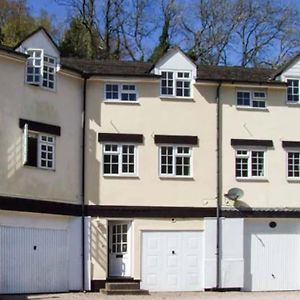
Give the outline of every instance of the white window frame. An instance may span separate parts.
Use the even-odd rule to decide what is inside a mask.
[[[300,155],[300,148],[287,148],[285,149],[286,153],[286,176],[288,181],[300,181],[300,175],[299,173],[299,176],[289,176],[289,156],[288,158],[289,153],[299,153],[299,157]],[[300,164],[299,162],[299,166],[300,168]],[[298,172],[300,173],[300,171]]]
[[[56,136],[49,134],[39,132],[28,129],[28,124],[24,124],[23,137],[23,165],[27,167],[34,168],[36,168],[48,170],[53,170],[53,172],[56,168]],[[28,157],[28,139],[29,137],[33,137],[37,139],[37,166],[28,166],[26,165]],[[54,147],[53,148],[52,156],[53,154],[52,163],[52,167],[42,166],[42,153],[43,151],[41,149],[42,145],[50,146]],[[54,140],[51,142],[42,140],[42,137],[46,137],[48,138],[50,137]],[[48,157],[47,160],[49,160]]]
[[[193,178],[193,149],[192,145],[170,144],[160,144],[159,147],[158,156],[159,154],[159,176],[163,178]],[[172,155],[173,159],[171,160],[173,161],[172,168],[172,174],[165,174],[161,172],[161,163],[162,165],[161,157],[162,153],[161,152],[163,147],[171,147],[173,148]],[[189,157],[190,159],[190,164],[189,168],[190,170],[190,174],[188,175],[176,175],[176,157]],[[178,154],[177,152],[177,148],[182,148],[180,147],[185,147],[189,148],[189,153],[187,154]]]
[[[267,149],[263,147],[236,147],[235,150],[234,170],[235,174],[235,178],[238,180],[266,180],[267,176],[266,172],[267,170],[266,161],[266,157]],[[252,173],[252,152],[256,152],[255,151],[259,152],[263,152],[264,156],[263,157],[263,176],[253,176]],[[239,176],[237,176],[236,171],[237,173],[236,164],[237,158],[247,158],[247,177]],[[239,151],[245,151],[248,153],[245,155],[238,155],[237,152]]]
[[[27,59],[26,63],[25,82],[28,84],[39,86],[41,85],[42,78],[43,74],[43,63],[44,53],[43,49],[31,48],[30,48],[26,50],[31,52],[33,52],[33,56],[29,56]],[[35,65],[36,61],[36,52],[39,52],[37,51],[41,52],[40,63],[39,67]],[[34,73],[36,72],[31,73],[28,73],[28,67],[39,68],[39,73]],[[28,80],[28,76],[34,76],[35,74],[39,74],[39,81],[35,81],[34,78],[33,79],[32,81]],[[33,62],[31,67],[29,63],[31,61]]]
[[[40,82],[33,81],[29,81],[28,78],[28,73],[29,61],[31,60],[35,61],[34,57],[32,60],[31,55],[28,59],[27,57],[25,76],[25,82],[28,84],[32,85],[39,86],[44,89],[51,91],[55,91],[56,89],[56,71],[57,71],[56,67],[57,63],[57,59],[51,55],[45,54],[43,49],[33,48],[28,48],[27,51],[34,51],[32,52],[40,51],[41,53],[41,65],[37,67],[40,69],[39,76],[40,76],[39,81]],[[44,79],[44,66],[53,68],[54,72],[53,73],[53,80],[50,81],[53,82],[53,88],[48,87],[48,83],[45,87],[43,83]],[[53,58],[54,62],[52,63],[49,62],[45,62],[45,56],[48,60]],[[46,81],[49,83],[49,80]],[[33,66],[34,68],[34,64],[33,62]]]
[[[175,70],[163,69],[159,71],[161,76],[163,72],[170,73],[168,72],[173,73],[172,86],[173,93],[172,94],[163,94],[162,91],[162,79],[161,77],[160,83],[160,97],[163,98],[176,98],[187,99],[191,99],[193,98],[192,91],[192,71],[190,70]],[[187,82],[189,83],[189,87],[190,95],[188,96],[183,96],[185,95],[179,96],[177,94],[177,83],[178,81]],[[178,74],[180,73],[187,73],[189,74],[189,78],[179,77]],[[184,87],[182,87],[182,88],[184,92]]]
[[[267,93],[266,91],[258,90],[236,89],[236,106],[239,108],[249,108],[254,109],[263,110],[267,109]],[[238,93],[240,92],[245,93],[249,93],[250,95],[250,101],[249,105],[244,105],[238,104]],[[255,101],[260,102],[264,102],[264,107],[259,107],[253,106],[253,102]],[[265,95],[265,97],[259,97],[255,96],[255,93],[264,93]]]
[[[298,81],[298,101],[292,101],[288,100],[288,88],[287,86],[286,99],[286,103],[289,104],[299,105],[300,103],[300,78],[298,78],[288,77],[287,79],[286,77],[286,82],[288,85],[288,80],[297,81]]]
[[[137,85],[134,83],[119,83],[109,82],[104,84],[104,101],[106,102],[117,103],[137,103],[139,102],[138,98],[138,94]],[[107,86],[109,85],[113,85],[118,86],[118,98],[116,99],[107,98],[106,96]],[[126,93],[126,94],[130,93],[131,94],[135,94],[136,98],[136,100],[122,100],[122,93]],[[135,90],[124,90],[124,88],[122,87],[127,86],[127,85],[136,87],[135,88]]]
[[[138,163],[137,165],[138,159],[137,157],[138,153],[138,148],[136,143],[116,143],[105,142],[102,146],[103,149],[102,154],[102,165],[103,165],[102,169],[102,173],[104,177],[137,177],[138,175]],[[134,172],[132,173],[126,173],[122,171],[123,162],[122,153],[122,147],[125,146],[134,146]],[[118,155],[118,173],[105,173],[104,170],[104,155],[107,154],[112,155],[110,154]],[[113,145],[117,146],[117,152],[107,151],[107,153],[104,147],[108,145]]]
[[[56,58],[47,54],[44,54],[43,58],[43,62],[42,79],[41,86],[46,89],[51,90],[55,90],[56,88]],[[45,70],[44,69],[46,66],[48,69],[47,73],[48,77],[47,79],[45,78],[44,77]],[[53,88],[49,87],[49,83],[53,82]],[[49,75],[53,75],[53,80],[51,80],[49,79]],[[51,68],[53,69],[53,73],[49,72],[49,68]],[[44,85],[44,81],[46,80],[47,86]],[[48,60],[53,60],[53,63],[52,63]]]
[[[42,169],[55,170],[55,165],[56,157],[55,153],[56,149],[56,141],[55,136],[47,134],[42,133],[38,133],[38,167]],[[42,152],[44,152],[44,150],[42,150],[42,146],[46,146],[46,147],[50,146],[53,147],[53,152],[45,151],[47,153],[45,154],[52,153],[53,157],[52,159],[44,158],[42,158]],[[43,160],[47,161],[45,162],[52,161],[52,167],[44,166],[42,166],[42,162]],[[52,142],[48,141],[49,138],[52,138],[53,140]],[[43,136],[44,137],[48,140],[47,141],[43,140]]]

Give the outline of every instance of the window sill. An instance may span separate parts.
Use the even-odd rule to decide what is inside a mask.
[[[300,102],[286,102],[287,106],[300,106]]]
[[[56,90],[56,87],[52,89],[50,88],[48,88],[38,84],[29,83],[25,82],[26,85],[36,88],[40,88],[42,90],[48,91],[50,92],[54,92],[55,94]]]
[[[241,182],[268,182],[270,181],[266,178],[236,178],[236,181]]]
[[[160,96],[160,99],[163,101],[185,101],[194,102],[194,98],[192,97],[182,97],[168,96],[170,97],[166,96]]]
[[[270,110],[267,107],[263,108],[254,107],[240,106],[236,106],[237,111],[238,110],[253,111],[258,111],[267,112]]]
[[[287,182],[290,183],[300,183],[300,178],[287,178]]]
[[[140,179],[138,175],[112,175],[104,174],[106,175],[103,175],[104,178],[109,179]]]
[[[57,170],[55,169],[51,169],[36,167],[34,166],[24,165],[24,167],[29,169],[36,170],[47,171],[54,172]]]
[[[130,101],[114,100],[104,100],[103,103],[110,104],[123,104],[127,105],[125,104],[132,105],[140,105],[140,102],[138,101]]]
[[[193,181],[194,179],[194,177],[190,176],[160,176],[158,177],[162,180],[184,180]]]

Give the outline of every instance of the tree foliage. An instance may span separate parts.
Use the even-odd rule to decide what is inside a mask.
[[[91,35],[86,29],[84,25],[80,16],[75,16],[71,21],[69,27],[65,30],[63,38],[60,44],[60,50],[62,55],[68,57],[68,56],[72,57],[85,58],[94,58],[98,56],[97,54],[100,52],[100,48],[94,47],[92,46],[96,43],[92,40]],[[92,35],[95,36],[94,39],[98,38],[96,32],[92,31]],[[96,42],[99,43],[99,41]]]
[[[9,46],[13,46],[41,24],[57,39],[62,34],[59,44],[63,55],[95,59],[127,59],[139,61],[148,60],[154,62],[158,60],[171,45],[178,45],[197,63],[217,65],[266,66],[276,66],[300,50],[299,27],[300,14],[298,9],[289,2],[285,1],[257,0],[100,0],[54,0],[60,5],[68,9],[70,15],[62,33],[57,29],[59,25],[55,24],[52,17],[45,11],[41,11],[37,16],[31,15],[26,0],[0,0],[0,42]]]
[[[188,50],[192,57],[200,63],[213,64],[229,64],[233,63],[230,57],[234,57],[236,63],[242,66],[273,66],[280,63],[300,49],[299,29],[299,11],[289,3],[266,0],[199,0],[192,9],[187,7],[189,13],[185,12],[182,15],[181,28],[186,42],[189,46]]]
[[[176,2],[173,0],[167,0],[166,2],[162,1],[163,22],[162,29],[161,33],[159,37],[159,43],[154,49],[151,56],[150,56],[149,60],[154,63],[159,60],[159,58],[163,56],[163,54],[167,51],[171,44],[170,41],[170,32],[174,24],[172,24],[174,21],[176,17],[177,11]]]
[[[51,16],[47,12],[46,10],[41,11],[39,15],[35,17],[32,16],[29,11],[26,0],[0,0],[0,42],[8,46],[15,46],[16,44],[39,26],[44,26],[49,33],[55,37],[59,31],[54,27]]]

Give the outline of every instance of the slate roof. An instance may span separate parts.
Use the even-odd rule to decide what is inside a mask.
[[[64,68],[90,75],[101,75],[124,76],[133,76],[154,77],[158,77],[155,75],[150,73],[153,67],[153,63],[127,61],[105,60],[93,60],[73,58],[61,58],[62,67]],[[197,81],[216,81],[252,83],[285,84],[279,81],[273,80],[273,76],[276,70],[272,69],[256,68],[246,68],[234,66],[221,66],[199,65],[197,73]]]
[[[197,72],[197,81],[213,81],[234,82],[257,83],[282,84],[282,82],[274,80],[274,74],[276,71],[275,69],[257,68],[246,68],[238,66],[219,66],[203,65],[199,65]]]
[[[61,63],[62,67],[85,74],[90,75],[98,75],[127,76],[131,76],[154,77],[159,77],[151,73],[150,72],[153,66],[153,63],[140,62],[128,61],[106,60],[95,60],[72,58],[61,58]]]
[[[28,55],[20,52],[15,51],[13,48],[3,45],[0,45],[0,50],[3,51],[4,51],[11,54],[24,57],[28,57]]]
[[[123,61],[111,60],[94,60],[86,59],[61,57],[61,67],[76,72],[82,75],[91,76],[95,75],[104,76],[142,77],[149,78],[156,78],[160,76],[150,73],[153,68],[153,64],[146,62]],[[252,68],[245,68],[237,66],[222,66],[200,65],[199,64],[197,72],[197,81],[207,81],[237,83],[275,84],[278,85],[286,85],[286,83],[274,80],[275,76],[280,72],[280,69]],[[12,48],[2,45],[0,45],[0,50],[16,55],[27,57],[26,54],[18,52]]]

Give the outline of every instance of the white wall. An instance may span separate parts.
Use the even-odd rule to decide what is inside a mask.
[[[205,278],[204,276],[205,283],[204,286],[207,289],[215,288],[216,286],[217,270],[217,222],[216,218],[205,218],[204,221],[205,246],[204,261],[205,264],[204,269]]]
[[[6,87],[1,89],[0,98],[1,109],[0,114],[0,151],[1,155],[0,160],[0,195],[55,201],[77,203],[81,203],[81,141],[82,137],[81,120],[82,98],[82,82],[80,78],[72,77],[61,71],[57,73],[57,91],[49,91],[42,88],[30,85],[24,83],[25,62],[14,60],[0,56],[0,87]],[[45,170],[22,165],[23,146],[23,131],[19,126],[19,118],[60,126],[62,135],[56,138],[56,166],[55,171]]]
[[[160,70],[179,71],[191,71],[192,73],[192,79],[195,79],[196,77],[197,72],[196,65],[179,50],[174,49],[170,49],[157,63],[155,66],[154,71],[155,74],[160,74]]]
[[[237,219],[225,218],[221,218],[221,243],[220,247],[221,253],[221,272],[222,276],[221,287],[224,288],[238,288],[243,287],[244,281],[244,219],[236,218]]]

